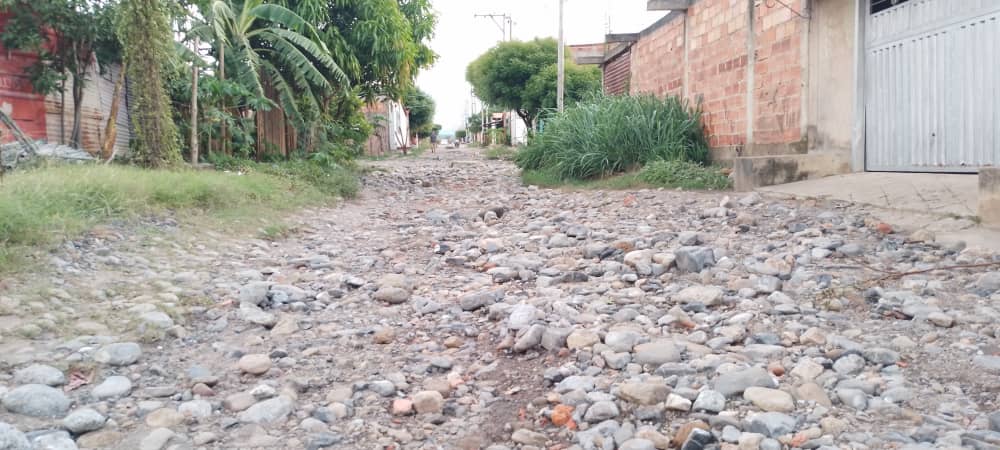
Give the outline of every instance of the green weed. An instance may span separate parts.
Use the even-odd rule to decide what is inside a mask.
[[[527,147],[517,154],[516,163],[524,170],[543,170],[563,180],[578,180],[598,178],[637,170],[651,161],[664,160],[678,160],[708,163],[708,147],[701,125],[701,111],[674,97],[661,99],[651,96],[598,96],[591,100],[581,102],[546,120],[542,131],[536,134]]]

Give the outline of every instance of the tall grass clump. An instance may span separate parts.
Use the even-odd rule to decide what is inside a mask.
[[[518,153],[515,161],[521,169],[545,171],[563,180],[588,179],[634,170],[652,161],[662,160],[707,163],[709,155],[707,142],[702,130],[700,110],[675,97],[660,99],[650,95],[633,96],[598,96],[570,107],[560,114],[555,114],[545,122],[544,127],[524,150]]]

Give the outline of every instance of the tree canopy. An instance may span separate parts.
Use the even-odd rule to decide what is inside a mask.
[[[35,0],[28,2],[13,0],[0,0],[0,12],[9,14],[4,30],[0,34],[0,43],[4,48],[34,52],[39,58],[26,70],[33,88],[39,94],[48,94],[63,90],[67,79],[71,81],[74,104],[74,119],[69,138],[70,145],[79,146],[81,136],[81,111],[84,89],[87,82],[87,73],[96,55],[102,69],[109,64],[121,61],[121,48],[115,33],[116,2],[96,2],[84,0]]]
[[[307,18],[316,25],[322,40],[330,50],[336,62],[346,73],[352,86],[361,97],[368,101],[375,101],[380,95],[399,100],[412,84],[418,71],[433,64],[437,56],[429,47],[429,41],[433,35],[437,20],[431,8],[430,0],[288,0],[289,4],[301,11],[317,11],[309,14],[319,17]],[[319,11],[325,11],[325,16]]]
[[[436,105],[434,100],[430,95],[416,87],[412,87],[407,92],[403,99],[403,103],[409,110],[409,123],[411,132],[423,135],[428,135],[432,129]]]
[[[506,109],[515,110],[529,128],[545,108],[555,108],[558,42],[554,39],[546,38],[529,41],[515,41],[500,43],[472,62],[467,69],[466,78],[472,84],[475,95],[487,103]],[[566,99],[571,101],[600,90],[601,82],[599,69],[576,66],[571,61],[567,61]]]

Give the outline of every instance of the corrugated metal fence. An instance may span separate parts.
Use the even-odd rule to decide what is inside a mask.
[[[1000,0],[912,0],[869,16],[866,33],[866,169],[876,171],[915,171],[976,172],[980,166],[1000,166],[1000,72],[997,65],[1000,60]]]

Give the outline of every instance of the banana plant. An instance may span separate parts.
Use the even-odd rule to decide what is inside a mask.
[[[265,86],[273,88],[280,108],[294,122],[303,123],[300,103],[310,111],[321,110],[322,99],[331,93],[348,90],[349,86],[348,78],[331,56],[330,52],[320,38],[315,27],[295,12],[281,5],[255,0],[236,2],[229,0],[214,0],[203,14],[204,22],[192,29],[192,33],[207,41],[215,42],[219,61],[218,76],[224,80],[226,68],[232,69],[232,78],[261,96],[265,95]]]

